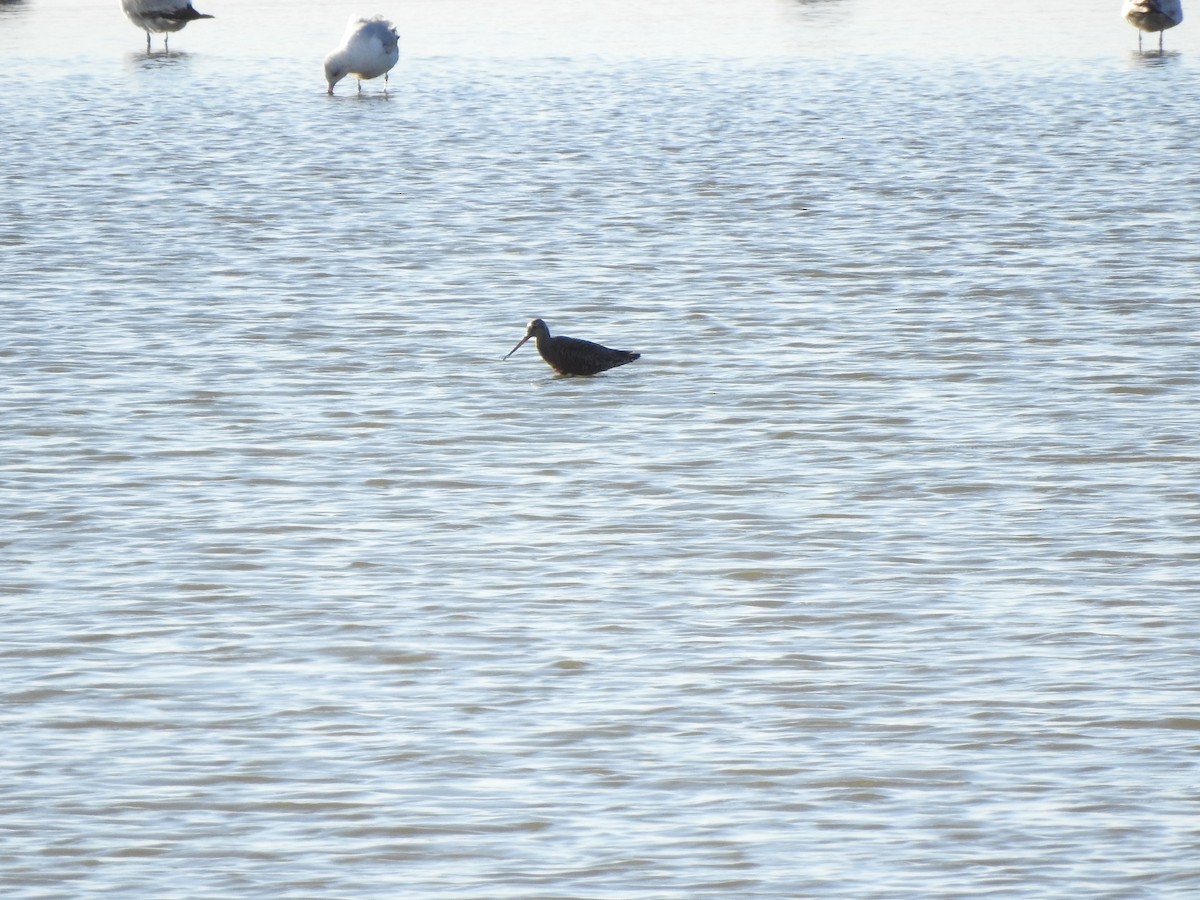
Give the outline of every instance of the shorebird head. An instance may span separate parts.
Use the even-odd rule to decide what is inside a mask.
[[[549,336],[549,331],[548,327],[542,319],[536,318],[528,322],[525,335],[517,344],[503,359],[506,359],[514,353],[527,341],[532,337],[536,337],[540,335]]]

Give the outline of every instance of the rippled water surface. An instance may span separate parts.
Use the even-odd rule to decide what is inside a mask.
[[[1194,897],[1200,890],[1200,352],[1199,24],[1186,21],[1145,57],[1112,3],[903,4],[872,0],[602,3],[442,0],[394,4],[403,55],[389,86],[343,82],[329,99],[319,69],[352,8],[341,3],[196,0],[210,14],[150,53],[113,0],[29,0],[0,6],[0,517],[1,892],[7,897]],[[501,363],[533,315],[556,331],[642,352],[641,360],[592,379],[557,378],[529,345]]]

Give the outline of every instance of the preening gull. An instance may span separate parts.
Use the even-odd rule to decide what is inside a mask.
[[[1129,23],[1138,29],[1139,53],[1142,48],[1142,31],[1159,33],[1159,53],[1163,53],[1163,37],[1162,32],[1181,23],[1183,19],[1183,14],[1181,0],[1125,0],[1122,9],[1122,15]]]
[[[147,54],[151,49],[151,32],[164,34],[164,50],[169,50],[167,33],[181,30],[192,20],[214,17],[196,11],[189,0],[122,0],[122,7],[125,14],[133,24],[146,32],[147,46]]]
[[[326,57],[324,64],[325,74],[328,85],[328,94],[332,95],[335,84],[348,75],[354,74],[358,80],[358,89],[361,93],[361,81],[384,76],[386,94],[388,73],[396,64],[399,58],[398,34],[391,22],[380,16],[369,18],[351,17],[341,45]]]

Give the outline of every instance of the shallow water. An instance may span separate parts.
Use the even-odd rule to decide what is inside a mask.
[[[325,97],[319,62],[340,36],[350,6],[299,2],[196,3],[217,19],[192,24],[150,55],[114,1],[36,0],[0,5],[0,346],[0,467],[3,720],[0,885],[6,897],[1193,896],[1200,887],[1197,775],[1200,558],[1196,120],[1200,31],[1187,23],[1167,34],[1167,55],[1137,55],[1134,29],[1090,3],[974,5],[951,21],[938,5],[841,0],[610,4],[418,2],[394,9],[403,52],[386,97],[377,81]],[[529,346],[501,363],[533,315],[560,332],[642,352],[641,360],[593,379],[557,379]]]

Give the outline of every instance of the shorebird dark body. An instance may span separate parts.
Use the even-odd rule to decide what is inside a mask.
[[[504,359],[510,356],[531,338],[535,339],[536,347],[543,360],[561,375],[588,376],[632,362],[640,357],[639,353],[608,348],[594,342],[563,336],[552,337],[545,322],[540,318],[529,321],[525,335]]]

